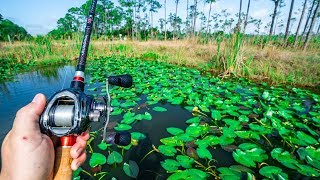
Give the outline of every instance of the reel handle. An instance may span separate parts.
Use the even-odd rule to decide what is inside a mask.
[[[109,84],[110,84],[122,87],[128,88],[132,86],[132,76],[127,74],[124,75],[112,76],[107,77],[109,78],[108,79]]]
[[[55,158],[54,171],[54,180],[68,180],[72,179],[72,172],[73,172],[71,168],[72,156],[71,158],[70,151],[71,147],[75,144],[76,140],[76,136],[71,135],[71,136],[60,137],[61,146],[59,146],[56,150]]]

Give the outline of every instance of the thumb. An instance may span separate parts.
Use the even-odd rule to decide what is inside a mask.
[[[46,99],[44,95],[42,94],[37,94],[32,101],[32,102],[22,108],[17,112],[15,120],[14,119],[13,129],[17,131],[18,132],[22,132],[27,133],[36,131],[40,132],[39,123],[39,118],[45,107],[46,103]]]

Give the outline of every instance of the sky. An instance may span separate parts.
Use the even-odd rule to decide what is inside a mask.
[[[0,0],[0,13],[3,17],[12,21],[20,26],[24,27],[31,35],[43,35],[56,28],[57,22],[58,19],[64,17],[68,9],[72,7],[79,7],[87,0]],[[271,0],[251,0],[251,7],[249,15],[260,20],[261,18],[264,23],[262,27],[272,20],[269,14],[272,14],[274,5]],[[221,10],[225,9],[232,14],[236,14],[239,10],[239,0],[216,0],[218,1],[212,5],[212,14],[221,12]],[[184,21],[186,17],[187,0],[180,0],[178,11],[178,14]],[[282,8],[282,13],[279,17],[279,22],[281,18],[286,24],[291,0],[284,0],[286,6]],[[175,5],[174,0],[167,0],[167,15],[175,12]],[[207,15],[209,11],[209,5],[204,6],[203,0],[199,0],[198,9]],[[164,17],[164,8],[161,8],[154,18],[155,26],[157,26],[158,19]],[[294,12],[301,8],[303,0],[295,0]],[[300,16],[297,14],[293,14],[297,19],[295,25],[293,25],[292,30],[296,28]],[[246,10],[248,0],[243,0],[243,12],[247,11]],[[252,33],[254,28],[252,24],[251,26],[248,26],[248,31]],[[268,29],[261,28],[264,33],[268,32]],[[189,0],[189,5],[193,4],[194,0]],[[200,20],[198,19],[197,27],[200,27]],[[118,0],[112,0],[116,5]],[[165,0],[159,0],[162,5]]]

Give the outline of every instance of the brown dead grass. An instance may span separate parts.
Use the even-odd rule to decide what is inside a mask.
[[[274,46],[267,46],[262,49],[258,47],[245,45],[241,50],[238,58],[240,58],[242,63],[247,67],[249,72],[246,76],[252,79],[256,79],[276,83],[289,83],[299,85],[318,86],[320,81],[320,51],[313,50],[309,51],[287,48],[289,49],[278,48]],[[200,44],[195,40],[163,41],[149,41],[145,42],[131,41],[107,41],[95,40],[91,42],[93,50],[89,52],[89,59],[103,56],[120,55],[128,57],[135,57],[148,60],[153,58],[170,63],[194,67],[199,67],[215,60],[214,57],[217,53],[217,44],[213,43],[205,44]],[[27,42],[15,42],[14,44],[0,43],[0,59],[17,59],[17,62],[25,62],[26,59],[32,59],[38,61],[45,59],[60,58],[73,60],[77,59],[81,41],[77,42],[69,40],[62,41],[51,41],[51,53],[46,53],[46,47]],[[217,69],[212,69],[213,72],[224,73]],[[227,47],[222,42],[222,51]]]

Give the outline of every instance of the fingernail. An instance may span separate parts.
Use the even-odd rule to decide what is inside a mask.
[[[41,99],[41,95],[39,94],[38,94],[33,98],[32,102],[39,103]]]

